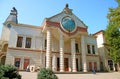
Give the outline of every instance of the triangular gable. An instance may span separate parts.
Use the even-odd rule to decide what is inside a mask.
[[[64,12],[62,12],[49,18],[47,19],[52,22],[61,23],[61,21],[64,17],[68,16],[72,18],[75,22],[76,26],[83,27],[83,28],[87,28],[87,26],[82,22],[84,21],[82,21],[76,16],[72,13],[73,14],[67,14]]]

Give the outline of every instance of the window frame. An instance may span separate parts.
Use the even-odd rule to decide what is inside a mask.
[[[90,54],[91,54],[91,51],[90,44],[87,44],[87,53]],[[88,46],[89,46],[89,47],[88,48]]]
[[[17,36],[17,42],[16,47],[22,47],[23,45],[23,36]],[[19,40],[19,38],[22,38],[22,40]]]
[[[30,37],[26,37],[25,46],[25,48],[31,48],[32,42],[32,38]],[[27,39],[28,39],[28,40],[27,41]]]

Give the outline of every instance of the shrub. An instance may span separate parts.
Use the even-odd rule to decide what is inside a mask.
[[[17,79],[21,79],[21,75],[19,75],[19,74],[16,67],[12,65],[4,65],[0,66],[0,79],[9,79],[7,78],[11,79],[16,78]]]
[[[37,79],[58,79],[58,78],[51,69],[41,68],[38,73]]]

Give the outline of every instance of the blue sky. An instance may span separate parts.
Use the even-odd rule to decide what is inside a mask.
[[[1,34],[1,33],[3,25],[4,22],[9,15],[10,11],[13,8],[11,7],[16,7],[16,8],[18,11],[18,22],[20,23],[34,25],[41,26],[42,22],[43,22],[44,18],[50,17],[61,12],[67,3],[69,4],[69,8],[73,9],[73,13],[85,23],[88,27],[88,32],[92,34],[100,30],[105,30],[108,23],[108,21],[106,17],[110,7],[114,7],[113,8],[117,7],[117,2],[116,4],[115,0],[0,0],[0,36]]]

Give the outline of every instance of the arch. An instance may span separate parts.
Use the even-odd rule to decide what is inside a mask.
[[[110,69],[110,71],[113,71],[114,69],[114,64],[113,60],[109,59],[108,61],[108,65]]]
[[[7,52],[8,44],[4,44],[2,48],[2,52]]]
[[[5,64],[6,56],[2,56],[1,58],[0,65],[4,65]]]

